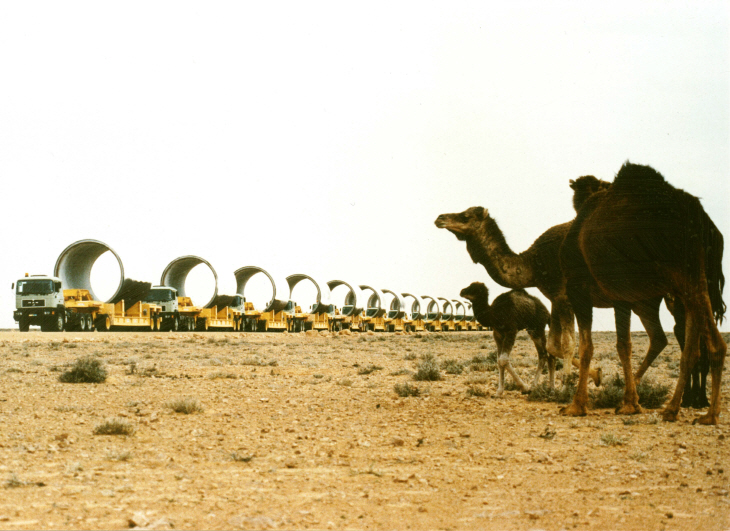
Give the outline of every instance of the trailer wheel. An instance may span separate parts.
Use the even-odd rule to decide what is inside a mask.
[[[96,327],[98,331],[104,332],[109,331],[111,325],[111,321],[109,317],[104,315],[102,315],[97,318],[96,323]]]
[[[79,314],[78,328],[80,332],[85,332],[87,329],[87,324],[85,315],[81,314],[80,316]]]
[[[176,332],[179,330],[179,326],[180,324],[179,319],[176,315],[173,320],[171,324],[171,329]]]
[[[30,320],[26,317],[21,317],[19,321],[19,328],[20,332],[28,332],[29,330],[30,324]]]
[[[91,314],[89,314],[85,317],[87,317],[87,328],[89,332],[93,332],[94,330],[94,323],[93,318]]]

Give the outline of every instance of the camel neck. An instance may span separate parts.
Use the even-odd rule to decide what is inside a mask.
[[[481,232],[467,239],[467,249],[474,262],[483,265],[492,279],[502,286],[514,289],[533,286],[533,279],[531,263],[525,253],[517,254],[510,249],[503,234],[495,221],[491,216],[487,216],[483,223]]]

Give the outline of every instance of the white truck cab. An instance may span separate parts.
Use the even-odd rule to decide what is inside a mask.
[[[13,314],[15,319],[19,324],[20,331],[28,331],[30,325],[40,325],[44,331],[62,331],[65,323],[65,312],[64,297],[61,280],[56,277],[41,275],[27,275],[19,280],[14,284],[16,295],[16,309]]]
[[[144,302],[155,304],[162,307],[162,312],[178,312],[178,299],[177,290],[174,288],[166,286],[153,286],[145,297]]]

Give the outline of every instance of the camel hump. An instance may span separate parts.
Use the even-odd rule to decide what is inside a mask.
[[[621,167],[612,184],[618,188],[629,187],[645,187],[650,185],[665,184],[667,183],[663,176],[658,172],[649,166],[633,164],[628,161]]]

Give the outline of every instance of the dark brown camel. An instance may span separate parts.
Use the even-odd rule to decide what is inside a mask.
[[[542,302],[537,298],[520,289],[510,291],[497,296],[490,306],[489,301],[489,290],[482,282],[474,282],[460,292],[461,297],[468,299],[472,304],[475,317],[482,326],[492,328],[494,340],[497,344],[499,376],[499,384],[495,397],[501,397],[504,390],[504,377],[505,369],[509,372],[515,382],[524,393],[530,390],[521,380],[511,365],[509,358],[517,333],[522,330],[526,330],[536,347],[538,354],[538,366],[532,385],[536,387],[545,364],[548,365],[550,387],[554,387],[555,358],[546,351],[545,328],[550,319],[550,314]]]
[[[593,350],[591,334],[593,298],[597,291],[614,303],[618,348],[626,383],[622,412],[641,412],[632,368],[629,326],[631,309],[669,294],[682,303],[686,316],[685,339],[676,391],[662,413],[666,421],[675,421],[688,375],[699,356],[700,336],[706,341],[712,374],[712,393],[708,413],[696,420],[703,424],[716,424],[719,420],[721,375],[727,348],[715,322],[722,319],[725,309],[722,299],[724,280],[721,265],[723,243],[722,236],[703,209],[698,199],[666,182],[662,176],[650,167],[625,163],[610,188],[596,192],[586,200],[563,242],[560,253],[561,266],[567,282],[567,292],[579,326],[580,377],[573,403],[561,411],[568,415],[585,415],[588,397],[587,382]]]
[[[701,409],[710,405],[706,395],[706,381],[709,370],[709,361],[707,349],[703,339],[700,344],[701,357],[692,370],[691,378],[687,379],[681,406]],[[661,324],[657,305],[656,316],[647,315],[646,320],[656,324],[649,326],[656,331],[651,343],[656,348],[650,348],[635,374],[635,379],[637,387],[646,371],[667,343]],[[578,212],[587,199],[597,191],[607,189],[611,186],[610,182],[600,180],[593,176],[584,176],[570,182],[570,187],[574,190],[573,202],[576,213]],[[684,334],[685,320],[684,307],[670,295],[666,295],[664,299],[667,307],[675,320],[674,333],[682,350],[684,346]],[[655,300],[650,307],[655,307]],[[648,324],[644,323],[646,329]]]

